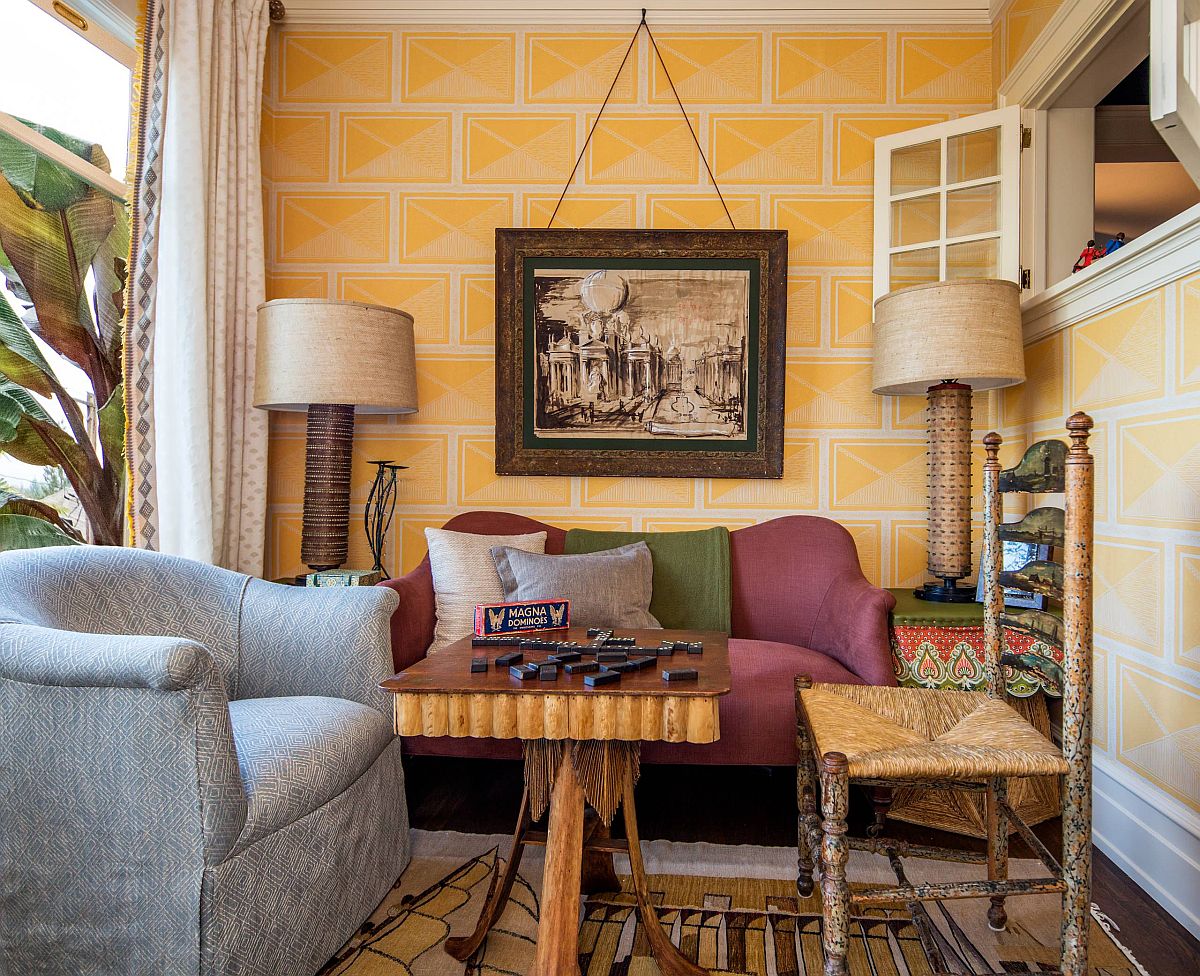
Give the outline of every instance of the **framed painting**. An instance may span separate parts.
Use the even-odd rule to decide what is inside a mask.
[[[787,254],[787,231],[497,229],[497,373],[496,471],[507,475],[782,478]]]

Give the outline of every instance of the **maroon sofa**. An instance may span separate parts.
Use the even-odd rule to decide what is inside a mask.
[[[731,532],[732,610],[729,646],[733,690],[720,700],[720,741],[710,745],[647,743],[641,754],[647,762],[787,766],[795,764],[794,676],[805,672],[818,681],[895,685],[889,647],[888,616],[895,603],[891,594],[870,584],[862,574],[854,541],[846,529],[831,520],[810,516],[786,516]],[[396,590],[401,601],[391,620],[393,659],[398,672],[423,657],[434,636],[435,606],[429,558],[405,576],[380,584]],[[512,513],[479,511],[454,516],[444,528],[481,534],[514,534],[547,530],[546,553],[561,554],[566,530]],[[511,740],[408,737],[404,743],[409,754],[468,757],[519,758],[519,743]]]

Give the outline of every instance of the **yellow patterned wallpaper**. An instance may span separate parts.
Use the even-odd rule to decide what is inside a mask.
[[[1005,432],[1027,440],[1060,435],[1066,412],[1083,408],[1097,420],[1092,442],[1097,461],[1097,512],[1095,561],[1096,743],[1099,750],[1192,808],[1200,812],[1200,275],[1193,275],[1137,297],[1026,348],[1029,383],[1005,392],[1001,413]]]
[[[786,513],[831,514],[854,532],[866,571],[874,581],[902,586],[924,577],[925,469],[922,399],[885,401],[869,390],[872,141],[879,136],[992,106],[992,37],[987,30],[664,28],[658,42],[739,227],[785,227],[789,232],[785,477],[780,481],[592,478],[500,478],[494,473],[493,233],[496,226],[544,226],[628,43],[628,31],[503,30],[481,27],[475,30],[312,29],[272,31],[263,136],[269,295],[354,298],[406,308],[417,320],[420,413],[412,418],[360,419],[355,447],[351,564],[367,562],[359,519],[374,458],[393,458],[412,467],[404,475],[387,559],[393,574],[411,568],[424,555],[423,529],[466,509],[508,508],[564,525],[674,529],[719,523],[737,527]],[[586,227],[720,227],[725,220],[663,75],[641,37],[555,223]],[[304,416],[275,414],[272,421],[267,574],[277,576],[298,571],[303,475]],[[976,398],[979,431],[993,423],[987,396]]]
[[[1013,67],[1030,49],[1039,35],[1046,26],[1062,4],[1062,0],[1007,0],[993,22],[992,53],[993,82],[996,87],[1005,79]]]
[[[990,108],[996,85],[1030,48],[1061,0],[1011,0],[989,32],[886,29],[720,30],[663,31],[664,55],[740,227],[787,227],[790,239],[787,340],[785,477],[781,481],[496,477],[493,462],[493,230],[502,225],[543,226],[629,40],[621,30],[313,30],[272,32],[263,137],[270,295],[354,298],[404,307],[416,317],[421,411],[416,417],[360,420],[355,446],[351,565],[367,565],[359,522],[374,457],[408,463],[387,554],[390,572],[409,570],[424,554],[423,530],[462,510],[486,508],[517,510],[563,525],[671,530],[720,523],[735,528],[791,511],[830,515],[853,532],[868,576],[885,585],[911,585],[925,575],[925,447],[921,398],[879,399],[869,392],[872,141],[882,135]],[[1095,741],[1100,752],[1198,811],[1200,801],[1200,284],[1200,275],[1166,286],[1027,347],[1027,383],[974,401],[976,434],[1000,426],[1010,464],[1029,441],[1061,434],[1065,415],[1079,407],[1096,417],[1097,488]],[[626,69],[556,223],[584,227],[722,227],[723,215],[643,37]],[[303,416],[276,414],[272,420],[267,573],[298,571],[304,435]]]
[[[1027,383],[1003,392],[1000,412],[1005,434],[1029,442],[1047,436],[1060,436],[1066,413],[1086,409],[1097,421],[1092,441],[1097,461],[1096,509],[1094,742],[1098,751],[1193,809],[1200,812],[1200,395],[1200,276],[1192,276],[1133,298],[1125,304],[1026,347]],[[993,68],[997,85],[1030,49],[1059,8],[1062,0],[1011,0],[993,23]]]

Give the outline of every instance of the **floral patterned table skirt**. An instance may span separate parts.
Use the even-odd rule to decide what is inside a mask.
[[[893,666],[899,685],[934,689],[985,690],[986,684],[983,662],[984,635],[982,626],[908,625],[898,622],[892,629]],[[1063,660],[1062,650],[1020,632],[1008,631],[1005,636],[1009,652],[1017,654],[1031,653],[1048,657],[1061,664]],[[1009,695],[1018,698],[1028,698],[1040,692],[1058,697],[1055,689],[1045,687],[1040,679],[1028,673],[1004,668]]]

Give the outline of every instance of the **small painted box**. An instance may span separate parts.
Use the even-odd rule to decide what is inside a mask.
[[[381,582],[383,577],[381,572],[373,570],[328,570],[307,574],[306,579],[306,587],[337,587],[372,586]]]
[[[474,615],[474,633],[478,636],[487,636],[564,629],[570,626],[570,600],[542,600],[484,605],[476,605]]]

